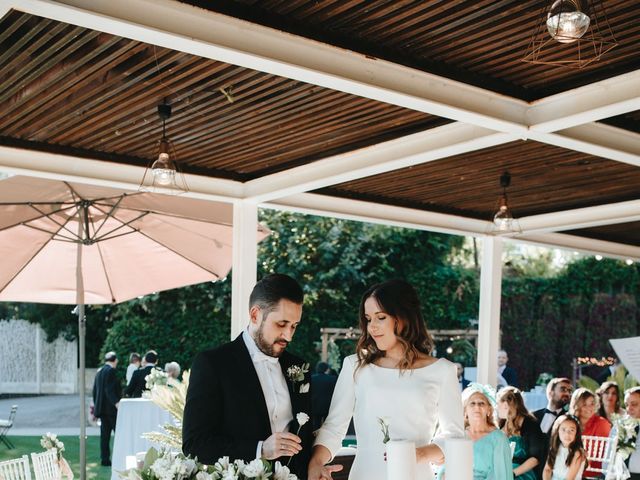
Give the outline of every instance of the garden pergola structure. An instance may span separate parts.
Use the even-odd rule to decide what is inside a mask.
[[[534,34],[542,24],[551,1],[500,0],[411,2],[348,0],[227,1],[122,0],[0,0],[0,60],[1,70],[0,169],[9,172],[137,189],[162,132],[155,106],[167,100],[174,112],[166,127],[194,197],[232,202],[234,207],[232,336],[245,327],[247,298],[256,278],[257,246],[248,232],[255,232],[259,206],[478,237],[483,240],[479,330],[478,377],[482,383],[496,383],[495,353],[499,347],[501,260],[503,237],[486,234],[501,192],[498,179],[506,169],[513,175],[508,197],[523,232],[509,240],[552,246],[640,261],[640,5],[634,0],[607,0],[607,20],[597,11],[591,23],[616,38],[617,46],[583,69],[522,62]],[[553,61],[571,58],[577,44],[554,44]]]

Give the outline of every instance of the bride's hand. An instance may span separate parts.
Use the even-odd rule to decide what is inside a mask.
[[[332,480],[332,473],[340,471],[343,469],[343,465],[324,465],[312,462],[310,462],[308,470],[308,480]]]

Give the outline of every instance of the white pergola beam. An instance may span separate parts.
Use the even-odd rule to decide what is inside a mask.
[[[572,210],[529,216],[518,219],[521,228],[525,234],[553,232],[586,228],[591,228],[599,226],[633,222],[640,221],[640,199],[625,202],[581,208]]]
[[[624,260],[630,259],[636,261],[640,261],[640,247],[600,240],[593,239],[560,233],[543,233],[541,234],[524,234],[520,236],[508,239],[508,240],[518,242],[528,243],[547,247],[569,249],[592,255],[598,255]]]
[[[1,0],[0,5],[52,19],[252,69],[297,80],[399,106],[508,133],[524,134],[526,130],[525,122],[526,102],[425,72],[364,55],[170,0]]]
[[[547,133],[531,132],[531,138],[549,144],[580,152],[629,164],[636,167],[640,167],[640,134],[601,123],[591,123],[553,133]]]
[[[498,237],[488,237],[482,238],[482,251],[480,289],[479,320],[478,328],[477,379],[479,383],[491,385],[496,388],[497,380],[497,353],[500,346],[500,314],[502,270],[502,239]]]
[[[551,132],[565,129],[634,111],[640,109],[640,69],[632,72],[551,96],[532,102],[527,110],[527,122],[532,130],[543,132]]]
[[[236,201],[234,205],[233,222],[233,238],[232,255],[233,259],[232,272],[232,301],[231,324],[231,339],[235,339],[247,326],[249,322],[249,298],[252,290],[257,280],[257,255],[258,209],[255,203],[244,201]]]
[[[250,181],[245,184],[244,197],[259,202],[264,202],[333,185],[416,165],[463,153],[506,143],[515,139],[513,135],[495,132],[484,128],[457,122],[346,153]]]
[[[138,190],[145,171],[144,167],[122,164],[104,161],[5,146],[0,146],[0,170],[13,174],[22,174],[31,176],[91,184],[124,189]],[[229,180],[205,177],[197,175],[183,175],[190,190],[186,195],[192,197],[215,201],[231,202],[242,197],[243,183]]]
[[[378,204],[374,206],[368,202],[315,194],[304,193],[266,203],[260,206],[281,210],[292,211],[305,214],[325,216],[392,226],[460,235],[476,235],[483,234],[487,227],[487,222],[479,220],[401,207]]]

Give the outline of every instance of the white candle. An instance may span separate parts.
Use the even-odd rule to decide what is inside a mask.
[[[447,439],[445,442],[445,474],[447,479],[462,480],[473,480],[473,441],[466,439]]]
[[[134,455],[130,455],[125,457],[125,470],[134,469],[137,467],[136,456]]]
[[[413,441],[391,440],[386,444],[387,460],[387,480],[415,480],[416,466],[416,456],[415,445]]]

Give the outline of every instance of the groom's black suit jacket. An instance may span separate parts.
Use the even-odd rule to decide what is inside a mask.
[[[220,457],[227,456],[232,460],[241,459],[248,461],[255,459],[258,442],[266,440],[272,433],[264,395],[251,357],[240,334],[235,340],[220,347],[202,352],[196,356],[191,370],[183,423],[183,452],[196,458],[203,463],[213,465]],[[297,433],[298,425],[295,419],[297,413],[303,412],[311,416],[311,392],[300,393],[300,386],[310,382],[310,373],[305,374],[305,382],[296,382],[294,386],[287,376],[286,371],[292,365],[302,366],[304,361],[285,351],[278,360],[288,384],[294,419],[288,431]],[[302,427],[299,435],[302,440],[302,451],[294,456],[289,467],[300,478],[306,478],[313,440],[311,420]],[[289,456],[278,459],[284,465],[288,462]]]

